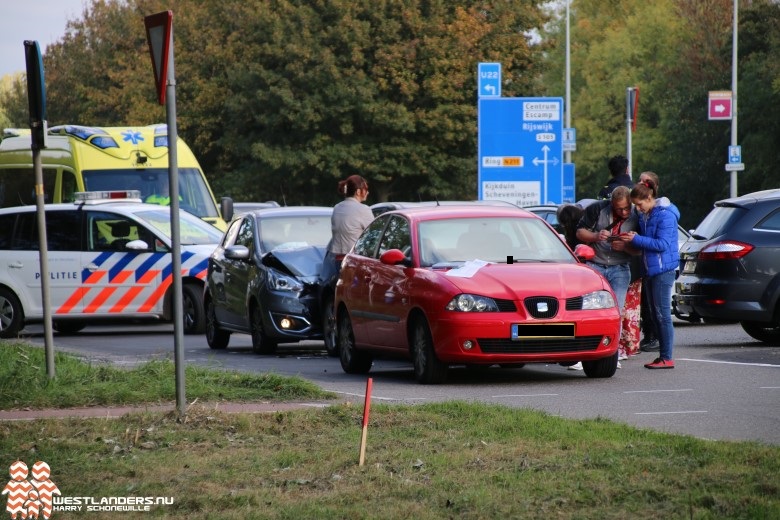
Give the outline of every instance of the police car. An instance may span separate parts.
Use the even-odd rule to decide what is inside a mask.
[[[50,303],[54,329],[62,333],[73,333],[98,320],[151,318],[165,320],[172,319],[172,269],[170,208],[141,202],[140,193],[132,191],[77,193],[75,203],[45,205]],[[0,312],[0,338],[15,338],[26,323],[43,320],[43,312],[37,216],[35,205],[0,209]],[[180,217],[181,258],[184,318],[184,333],[204,333],[203,287],[210,255],[223,235],[219,230],[198,218],[182,211]]]

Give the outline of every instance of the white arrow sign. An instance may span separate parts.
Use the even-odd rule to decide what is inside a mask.
[[[726,111],[726,107],[724,105],[720,104],[716,104],[713,108],[715,112],[720,113],[722,113]]]
[[[495,96],[496,94],[496,87],[493,85],[492,85],[489,84],[484,86],[484,90],[488,92],[490,94],[488,95]]]

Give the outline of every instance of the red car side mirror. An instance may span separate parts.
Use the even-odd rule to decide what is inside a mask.
[[[574,252],[575,256],[582,262],[590,260],[595,257],[595,252],[593,248],[585,244],[579,244],[575,247]]]
[[[403,252],[397,249],[392,249],[387,251],[380,256],[380,261],[384,264],[391,265],[406,264],[407,259]]]

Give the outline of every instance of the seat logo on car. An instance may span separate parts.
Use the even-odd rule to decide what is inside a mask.
[[[549,311],[549,308],[547,302],[538,302],[536,308],[537,306],[537,311],[541,313],[545,313]]]

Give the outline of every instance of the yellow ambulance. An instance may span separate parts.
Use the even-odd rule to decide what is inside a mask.
[[[138,127],[91,127],[75,125],[62,125],[49,128],[46,146],[41,152],[45,198],[47,203],[74,202],[75,193],[118,190],[138,190],[146,203],[169,204],[168,191],[168,137],[167,124]],[[30,130],[6,129],[0,145],[0,208],[35,204],[35,178],[32,160]],[[179,138],[177,151],[180,208],[224,230],[232,212],[232,200],[224,199],[220,210],[203,172],[190,148]]]

